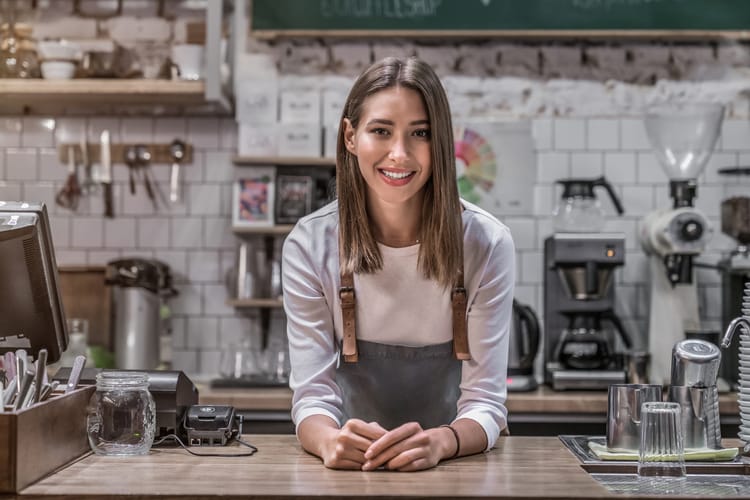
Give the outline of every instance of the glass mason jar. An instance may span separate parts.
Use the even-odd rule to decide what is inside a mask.
[[[31,38],[31,26],[18,24],[14,26],[4,24],[0,29],[0,77],[5,78],[40,78],[39,63],[37,56],[35,44]]]
[[[90,447],[97,455],[144,455],[148,453],[153,443],[156,424],[155,402],[148,389],[148,374],[141,372],[111,371],[99,373],[96,377],[96,391],[89,402],[87,420],[87,430]]]

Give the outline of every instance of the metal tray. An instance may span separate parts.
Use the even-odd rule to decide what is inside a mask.
[[[589,473],[612,474],[637,474],[637,461],[619,461],[601,460],[588,448],[588,441],[605,444],[605,436],[565,435],[560,435],[559,439],[581,463],[581,467]],[[739,454],[731,461],[715,462],[685,461],[687,474],[724,474],[745,475],[750,474],[750,465],[742,462]]]

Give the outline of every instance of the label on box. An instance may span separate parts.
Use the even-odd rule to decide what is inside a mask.
[[[322,97],[322,115],[324,124],[329,124],[340,123],[347,96],[347,91],[336,89],[328,89],[323,92]]]
[[[320,103],[320,94],[318,90],[310,90],[288,89],[281,91],[280,98],[280,121],[283,123],[312,123],[319,124],[321,116]]]
[[[321,154],[321,127],[316,123],[302,123],[298,124],[279,124],[279,131],[278,154],[281,156],[300,156],[319,157]]]
[[[239,123],[258,124],[268,124],[277,122],[278,112],[278,91],[276,87],[253,80],[254,81],[244,81],[238,89],[236,104],[236,119]]]
[[[275,156],[277,153],[277,125],[273,124],[255,125],[254,124],[240,123],[238,129],[238,154],[241,156]]]

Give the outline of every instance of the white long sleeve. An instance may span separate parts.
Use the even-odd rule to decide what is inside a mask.
[[[338,346],[342,336],[338,265],[338,205],[334,202],[299,221],[284,243],[282,267],[284,306],[286,311],[291,365],[290,387],[294,390],[292,418],[296,425],[309,415],[324,414],[342,424],[342,396],[336,381]],[[509,230],[485,211],[467,202],[462,202],[465,208],[463,213],[465,286],[468,294],[468,331],[471,360],[463,363],[457,418],[470,418],[479,423],[487,435],[488,449],[492,447],[506,423],[507,411],[505,407],[508,342],[512,305],[515,264],[514,248]],[[357,335],[359,339],[396,345],[421,346],[445,342],[452,338],[450,292],[422,276],[417,267],[418,247],[391,248],[380,245],[385,268],[374,275],[354,275],[357,304]]]

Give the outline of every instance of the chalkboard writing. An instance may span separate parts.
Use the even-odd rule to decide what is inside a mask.
[[[560,31],[742,31],[750,29],[750,0],[253,0],[251,29],[256,32],[331,32],[392,31],[413,32],[436,31],[485,31],[489,32]]]

